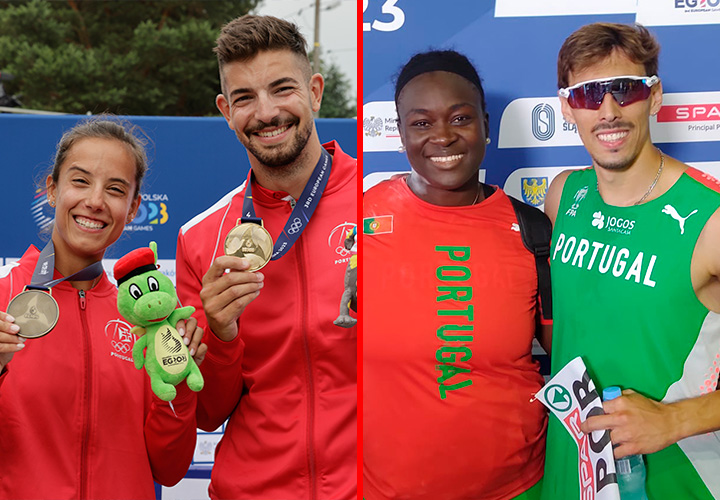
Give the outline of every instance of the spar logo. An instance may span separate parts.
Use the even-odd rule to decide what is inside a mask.
[[[701,103],[697,104],[667,105],[661,108],[657,115],[657,121],[660,123],[685,122],[697,122],[720,121],[720,103]]]
[[[551,410],[552,414],[558,418],[577,446],[578,453],[577,457],[580,499],[585,500],[607,500],[619,498],[609,429],[587,433],[581,431],[581,422],[593,416],[604,414],[602,404],[596,389],[581,358],[577,357],[571,361],[557,373],[537,395],[538,399]]]
[[[593,213],[592,226],[600,230],[604,229],[611,232],[629,235],[634,227],[636,221],[619,217],[611,216],[606,217],[600,210]]]
[[[533,108],[531,122],[533,136],[540,141],[547,141],[555,134],[555,113],[553,107],[546,103],[540,103]]]
[[[547,387],[545,391],[545,397],[552,409],[563,413],[569,410],[572,404],[572,399],[569,391],[561,385],[554,384]]]

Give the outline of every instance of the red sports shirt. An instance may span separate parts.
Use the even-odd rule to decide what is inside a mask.
[[[533,255],[523,246],[514,210],[507,196],[499,189],[479,204],[465,207],[439,207],[423,202],[410,191],[402,175],[368,190],[364,197],[363,273],[364,347],[363,369],[364,495],[366,500],[393,499],[510,499],[534,485],[542,476],[545,442],[546,414],[540,402],[529,402],[544,382],[530,353],[536,322],[537,279]]]

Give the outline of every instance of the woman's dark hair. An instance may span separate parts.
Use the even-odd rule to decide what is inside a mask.
[[[457,74],[472,83],[477,89],[480,95],[480,100],[483,112],[486,108],[484,90],[482,86],[482,82],[474,66],[465,55],[453,50],[433,50],[416,54],[403,66],[396,79],[395,94],[395,103],[397,107],[400,94],[405,85],[415,77],[425,73],[437,71],[445,71]]]

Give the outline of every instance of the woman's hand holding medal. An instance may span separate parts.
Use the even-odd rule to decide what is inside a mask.
[[[238,327],[237,320],[249,303],[253,301],[259,294],[264,285],[264,275],[260,272],[250,272],[251,263],[247,259],[226,255],[217,257],[203,278],[200,296],[211,331],[220,339],[227,342],[234,340],[238,333]]]
[[[0,311],[0,373],[4,370],[5,366],[9,363],[15,353],[25,347],[25,339],[17,335],[20,329],[18,325],[14,324],[14,318],[6,313]]]

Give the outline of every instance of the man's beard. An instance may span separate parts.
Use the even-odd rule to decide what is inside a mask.
[[[269,124],[261,123],[245,132],[244,137],[238,136],[245,147],[262,165],[273,168],[285,167],[294,163],[301,155],[312,133],[312,127],[313,125],[311,121],[302,129],[299,128],[300,120],[288,121],[281,124],[279,118],[273,120]],[[262,146],[256,145],[253,139],[253,132],[265,128],[271,127],[286,126],[286,125],[294,128],[289,142],[280,145],[267,148]]]
[[[636,161],[638,157],[640,152],[639,151],[632,156],[624,158],[620,158],[612,162],[601,161],[597,158],[593,156],[594,164],[606,170],[616,172],[624,171],[633,165]]]
[[[606,170],[613,171],[621,171],[625,170],[633,164],[636,158],[636,157],[625,159],[621,159],[613,163],[604,162],[600,162],[597,158],[593,157],[594,163],[598,166]]]
[[[593,156],[592,157],[594,164],[606,170],[618,172],[625,170],[635,163],[641,151],[636,151],[634,155],[624,158],[619,158],[612,162],[600,161],[597,157]],[[616,127],[621,126],[626,128],[631,131],[635,127],[631,124],[622,122],[613,126]],[[597,127],[592,131],[594,132],[599,129],[608,128],[611,127]]]

